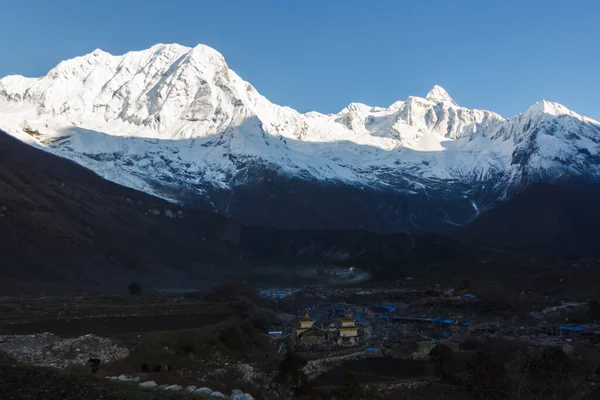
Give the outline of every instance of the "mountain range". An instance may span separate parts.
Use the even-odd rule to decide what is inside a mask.
[[[518,115],[507,119],[491,111],[469,109],[459,106],[443,88],[436,86],[424,97],[412,97],[381,108],[353,102],[336,114],[304,113],[273,104],[228,67],[223,55],[206,46],[158,45],[116,57],[100,50],[60,63],[41,79],[10,76],[0,79],[0,128],[24,142],[87,167],[108,180],[185,206],[216,211],[245,224],[281,229],[360,229],[378,232],[440,232],[469,223],[481,213],[514,196],[535,183],[567,183],[573,180],[595,182],[600,178],[600,123],[552,102],[541,101]]]

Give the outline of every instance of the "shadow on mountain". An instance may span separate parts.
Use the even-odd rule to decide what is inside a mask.
[[[507,193],[511,198],[533,182],[553,182],[560,175],[578,175],[596,177],[600,158],[589,151],[597,144],[594,138],[598,128],[569,115],[553,116],[541,109],[533,113],[526,113],[491,139],[484,130],[476,136],[442,141],[440,151],[424,151],[407,148],[387,150],[371,145],[348,141],[310,142],[267,134],[257,116],[245,118],[221,133],[193,139],[156,139],[112,136],[102,132],[73,127],[63,129],[64,138],[51,145],[64,151],[68,156],[116,181],[120,172],[146,183],[162,196],[176,199],[188,206],[215,210],[247,225],[259,225],[281,230],[354,229],[384,233],[403,232],[419,233],[444,231],[471,221],[480,209],[487,209]],[[542,144],[550,141],[564,143],[564,154],[559,157]],[[512,154],[506,151],[506,140],[515,142]],[[569,129],[580,133],[574,136]],[[106,165],[115,167],[113,172]]]
[[[17,291],[24,282],[33,293],[56,287],[87,287],[105,290],[122,290],[134,280],[146,287],[182,287],[197,288],[234,277],[242,279],[265,265],[279,265],[284,269],[317,264],[331,266],[361,266],[379,278],[394,276],[393,270],[401,263],[437,260],[448,262],[459,259],[469,252],[459,241],[437,235],[382,234],[359,230],[295,230],[285,231],[239,225],[232,220],[214,212],[185,208],[108,181],[76,163],[32,147],[3,133],[0,137],[0,251],[3,256],[0,272],[3,284],[0,289],[7,293],[9,289]],[[266,207],[255,198],[246,197],[247,202]]]
[[[510,200],[499,204],[478,216],[474,221],[453,233],[456,237],[497,247],[509,248],[524,253],[550,253],[566,257],[589,256],[600,257],[600,209],[598,201],[600,197],[600,187],[597,183],[582,181],[569,181],[561,184],[534,184]]]
[[[407,272],[425,265],[442,265],[449,266],[489,254],[489,250],[450,237],[437,234],[410,235],[402,233],[394,234],[381,234],[367,231],[349,230],[294,231],[272,230],[260,227],[243,227],[239,245],[256,266],[281,266],[285,269],[293,268],[317,270],[330,267],[355,267],[370,274],[375,280],[397,279],[406,276]],[[278,271],[272,268],[267,271],[274,277]],[[270,276],[260,276],[264,280],[269,280]],[[280,275],[279,279],[286,278]]]
[[[23,282],[40,292],[43,288],[78,286],[123,290],[133,280],[150,287],[197,288],[234,277],[240,279],[262,271],[263,266],[279,266],[283,270],[296,267],[330,266],[359,267],[377,279],[395,279],[417,272],[430,274],[440,270],[449,271],[503,269],[518,252],[598,254],[597,231],[600,221],[600,209],[596,207],[599,191],[598,187],[584,183],[565,185],[534,185],[517,197],[482,214],[469,225],[452,232],[453,237],[436,234],[378,233],[353,229],[313,229],[279,230],[272,227],[243,226],[217,213],[182,207],[108,181],[75,163],[27,145],[0,132],[0,241],[2,292],[20,289]],[[238,211],[248,214],[271,207],[260,198],[243,192],[235,195],[250,205]],[[318,204],[299,203],[288,212],[297,222],[310,215],[316,220],[326,217],[326,213],[294,213],[302,207],[316,209]],[[337,192],[337,205],[341,212],[354,207],[347,197]],[[294,193],[277,200],[291,200]],[[498,251],[493,248],[506,247],[509,251]],[[325,225],[335,225],[331,219]],[[335,198],[335,192],[326,195]]]
[[[57,284],[67,286],[71,284],[123,288],[132,281],[165,287],[185,282],[194,287],[203,282],[222,279],[223,275],[242,265],[236,245],[239,239],[239,225],[227,218],[215,213],[186,209],[146,194],[110,182],[71,161],[52,155],[23,143],[0,131],[0,245],[2,282],[0,289],[5,293],[11,289],[18,290],[17,282],[29,282],[30,286],[37,284],[40,289]]]
[[[253,116],[224,132],[196,139],[166,139],[112,136],[106,133],[77,127],[66,128],[61,131],[61,138],[50,145],[82,165],[101,172],[108,179],[119,181],[118,171],[145,182],[157,195],[178,200],[185,206],[214,210],[246,225],[268,226],[273,229],[295,230],[336,229],[365,230],[384,233],[403,232],[419,233],[445,230],[469,221],[477,214],[472,202],[487,204],[498,196],[498,188],[487,190],[481,185],[466,184],[455,180],[423,178],[399,164],[400,159],[404,163],[421,163],[424,152],[405,148],[398,152],[384,150],[374,146],[345,141],[331,142],[307,142],[268,134],[263,131],[261,121]],[[365,159],[386,159],[390,159],[378,167],[360,166]],[[444,158],[444,152],[430,152],[430,159]],[[484,191],[467,199],[466,195],[476,188]],[[99,166],[114,165],[114,172]],[[364,179],[365,174],[374,178],[369,182]]]

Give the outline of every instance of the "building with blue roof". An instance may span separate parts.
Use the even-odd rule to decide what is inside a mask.
[[[585,327],[579,326],[559,326],[559,330],[562,331],[578,332],[582,332],[585,331]]]
[[[376,310],[377,309],[381,309],[385,310],[389,312],[393,312],[396,311],[396,307],[391,305],[382,304],[379,304],[375,305]]]

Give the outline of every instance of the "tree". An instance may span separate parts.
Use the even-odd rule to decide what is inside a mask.
[[[352,372],[348,371],[344,374],[344,390],[346,398],[351,399],[355,399],[359,397],[361,392],[360,382],[356,376]]]
[[[588,315],[591,320],[595,322],[596,321],[600,321],[600,303],[596,300],[591,300],[589,303],[588,311]]]
[[[280,364],[280,368],[279,372],[282,377],[290,379],[292,385],[298,390],[306,380],[302,370],[307,363],[305,359],[293,351],[291,350],[285,354],[284,358]]]
[[[470,279],[465,279],[463,282],[461,289],[462,289],[467,292],[470,292],[471,290],[472,284]]]
[[[430,351],[429,356],[433,359],[437,361],[440,367],[441,373],[443,378],[447,378],[452,375],[451,366],[452,361],[453,357],[453,351],[448,345],[438,344]]]
[[[128,290],[130,295],[141,295],[142,291],[142,288],[140,284],[136,282],[133,282],[128,286]]]
[[[577,389],[576,379],[572,379],[571,372],[571,363],[567,354],[559,348],[547,348],[543,350],[532,354],[524,360],[523,366],[529,380],[530,391],[533,389],[543,395],[544,398],[553,399],[564,399],[571,398]]]
[[[467,370],[469,374],[470,385],[474,391],[475,397],[483,400],[502,399],[507,397],[509,387],[505,369],[503,364],[494,362],[490,354],[478,349],[473,356],[467,362]]]

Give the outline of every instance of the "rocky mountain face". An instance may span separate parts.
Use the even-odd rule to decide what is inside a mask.
[[[586,178],[593,182],[600,178],[600,124],[554,103],[541,101],[519,115],[506,120],[494,112],[462,108],[438,85],[424,97],[410,97],[384,108],[353,103],[336,114],[300,113],[271,103],[228,67],[222,55],[207,46],[156,45],[149,49],[116,56],[97,50],[90,54],[60,63],[43,78],[6,77],[0,80],[0,127],[23,141],[88,167],[106,179],[182,204],[213,209],[247,224],[286,229],[363,229],[382,232],[408,231],[412,232],[441,231],[471,221],[480,212],[538,182]]]

